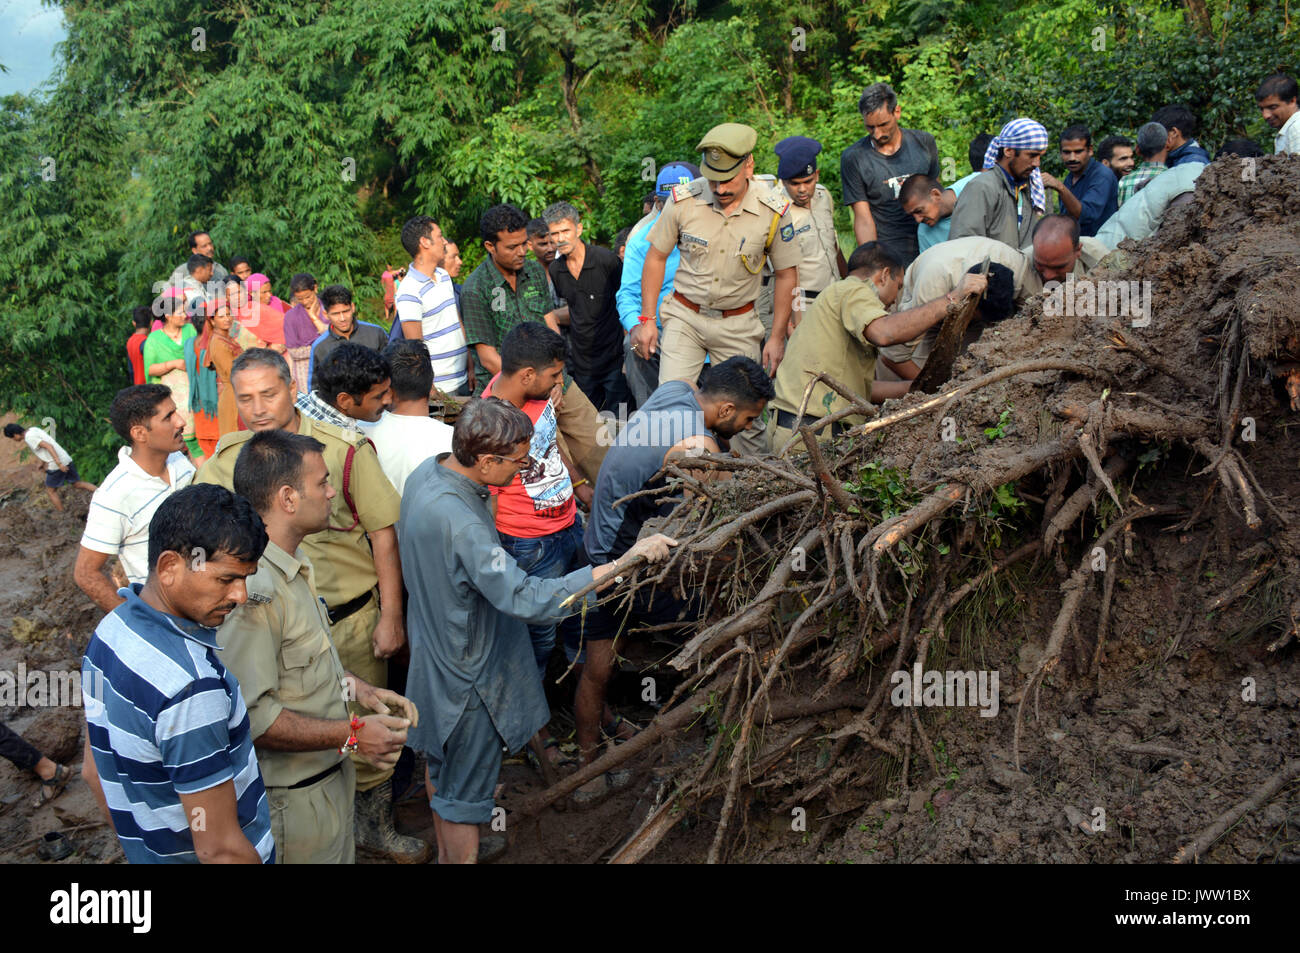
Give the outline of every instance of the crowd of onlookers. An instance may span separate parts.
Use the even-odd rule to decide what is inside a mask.
[[[357,847],[401,863],[427,860],[429,846],[393,827],[393,803],[408,794],[429,801],[442,861],[472,860],[496,849],[479,829],[493,819],[501,753],[525,747],[542,777],[591,764],[638,729],[606,703],[620,635],[642,625],[679,641],[708,609],[707,593],[643,588],[616,604],[588,593],[619,580],[628,559],[660,561],[676,542],[652,531],[671,506],[669,475],[699,489],[726,470],[690,470],[685,460],[706,451],[771,452],[839,434],[864,419],[842,385],[876,403],[905,394],[924,371],[939,328],[958,303],[974,298],[973,333],[1012,314],[1019,302],[1092,269],[1125,238],[1143,239],[1189,196],[1210,158],[1190,110],[1167,105],[1130,138],[1071,125],[1057,135],[1064,180],[1040,169],[1051,138],[1043,124],[1022,116],[969,144],[970,173],[945,185],[934,136],[904,127],[894,90],[880,82],[865,89],[858,105],[867,134],[838,159],[856,246],[846,257],[833,224],[834,198],[819,177],[820,141],[796,135],[775,143],[775,175],[756,174],[752,127],[723,122],[699,140],[700,163],[665,162],[637,220],[606,247],[590,242],[579,207],[559,200],[531,218],[510,203],[489,206],[478,221],[483,261],[463,277],[459,250],[430,215],[410,217],[399,234],[406,262],[382,273],[384,326],[359,319],[352,289],[298,272],[287,279],[288,300],[243,256],[219,264],[210,232],[198,230],[151,306],[137,307],[127,349],[134,380],[115,397],[108,417],[123,442],[118,465],[98,486],[82,483],[71,458],[43,428],[5,427],[40,458],[54,505],[64,483],[94,492],[76,563],[77,584],[106,612],[83,662],[86,691],[103,693],[89,717],[84,771],[131,860],[351,861]],[[1281,153],[1300,154],[1296,81],[1282,74],[1265,79],[1256,98]],[[575,672],[573,756],[551,734],[544,686],[560,660]],[[580,810],[619,790],[627,776],[595,773],[570,796]],[[67,772],[0,736],[0,749],[34,766],[56,794]],[[1217,152],[1249,159],[1262,153],[1256,144],[1234,139]],[[185,817],[199,807],[218,822],[192,830]],[[460,409],[448,425],[433,410]]]

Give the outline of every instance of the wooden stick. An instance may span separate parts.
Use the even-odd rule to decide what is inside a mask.
[[[840,509],[847,513],[855,506],[854,499],[839,481],[831,475],[812,429],[806,425],[798,429],[809,452],[810,461],[819,480],[831,495]]]
[[[981,300],[979,294],[970,294],[959,304],[951,302],[946,309],[945,317],[939,329],[937,337],[924,366],[913,383],[911,388],[919,393],[933,393],[951,378],[953,364],[963,348],[965,334]]]
[[[1300,776],[1300,759],[1287,762],[1281,770],[1266,780],[1256,792],[1223,814],[1189,843],[1181,847],[1173,857],[1171,862],[1178,864],[1197,862],[1204,853],[1231,827],[1247,814],[1263,805],[1294,779]]]

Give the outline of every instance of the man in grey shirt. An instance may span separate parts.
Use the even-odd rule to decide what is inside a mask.
[[[667,515],[675,500],[645,495],[623,498],[664,485],[663,468],[671,461],[689,469],[689,456],[719,452],[719,439],[730,439],[749,428],[776,393],[770,377],[757,362],[745,356],[734,356],[707,369],[698,388],[689,380],[666,380],[628,421],[601,466],[584,538],[586,555],[593,564],[613,560],[635,550],[646,520]],[[630,608],[605,604],[587,611],[581,645],[573,643],[574,633],[566,632],[566,654],[575,659],[580,648],[586,655],[575,698],[575,721],[581,761],[585,766],[598,756],[601,721],[614,659],[613,640],[633,624],[689,626],[701,612],[708,595],[697,590],[685,604],[675,598],[667,586],[636,590]],[[604,775],[575,792],[574,803],[579,809],[601,799],[613,785]],[[604,725],[607,735],[618,735],[618,718]],[[696,472],[702,482],[718,476],[718,470]]]
[[[900,126],[901,111],[895,92],[887,83],[876,83],[866,87],[859,101],[859,109],[868,134],[847,148],[841,155],[841,179],[844,203],[852,208],[856,244],[880,240],[907,266],[918,254],[917,224],[903,209],[898,199],[902,184],[909,176],[920,173],[937,180],[940,172],[936,141],[931,134],[917,130],[905,129]]]
[[[491,821],[502,754],[520,749],[548,721],[549,713],[536,669],[526,623],[554,622],[578,610],[579,604],[561,609],[561,603],[586,585],[611,575],[613,564],[581,568],[556,579],[529,577],[501,547],[489,505],[490,486],[507,486],[522,467],[530,465],[531,421],[525,413],[502,400],[491,398],[467,402],[454,427],[452,452],[425,461],[407,478],[399,525],[399,546],[409,594],[407,626],[411,656],[406,692],[423,716],[408,732],[408,745],[425,752],[440,863],[472,863],[478,858],[479,824]],[[663,559],[676,541],[657,533],[640,541],[630,551],[653,562]]]
[[[1031,241],[1036,223],[1046,214],[1047,202],[1045,191],[1049,188],[1061,195],[1070,192],[1062,182],[1039,168],[1048,144],[1048,134],[1042,124],[1022,116],[1007,123],[989,145],[984,158],[984,171],[966,185],[958,199],[950,219],[949,239],[971,236],[981,236],[995,239],[1014,248],[1021,248]]]
[[[194,231],[188,235],[188,244],[191,256],[196,254],[206,256],[213,259],[213,272],[210,281],[224,282],[228,275],[227,269],[215,260],[215,251],[213,242],[209,233],[205,231]],[[189,274],[189,258],[176,267],[168,278],[168,287],[182,287]]]

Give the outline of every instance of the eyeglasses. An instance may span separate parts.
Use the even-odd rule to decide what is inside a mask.
[[[502,455],[494,455],[500,460],[513,463],[522,468],[527,468],[532,466],[535,461],[531,455],[526,454],[520,458],[513,458]]]

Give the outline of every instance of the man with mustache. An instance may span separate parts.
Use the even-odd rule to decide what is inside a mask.
[[[1104,223],[1118,208],[1118,181],[1113,171],[1100,161],[1094,161],[1090,130],[1086,125],[1076,124],[1065,129],[1060,135],[1060,149],[1062,161],[1069,173],[1064,182],[1066,189],[1059,192],[1061,211],[1077,219],[1082,236],[1093,237]]]
[[[671,189],[669,202],[649,232],[650,246],[642,270],[641,311],[632,341],[638,353],[652,355],[660,348],[660,386],[671,380],[697,380],[707,357],[716,365],[732,357],[744,357],[760,363],[769,376],[775,374],[785,351],[800,258],[789,198],[761,182],[753,181],[756,130],[743,124],[725,123],[710,130],[696,146],[702,151],[701,177]],[[764,265],[769,258],[773,273],[774,303],[771,333],[763,344],[765,330],[756,308]],[[760,429],[732,434],[732,447],[759,454],[766,448]],[[668,256],[675,247],[681,252],[672,295],[658,305]],[[662,342],[655,324],[656,308],[663,323]]]
[[[145,384],[121,389],[113,399],[109,415],[113,428],[129,444],[119,449],[119,462],[93,494],[74,569],[74,581],[104,612],[111,612],[125,600],[104,570],[110,556],[117,556],[129,584],[143,584],[148,575],[149,522],[166,497],[190,484],[196,469],[184,452],[183,423],[169,388],[159,384]]]
[[[1300,107],[1298,103],[1297,81],[1286,73],[1276,73],[1266,78],[1257,89],[1256,98],[1263,120],[1276,132],[1274,144],[1276,154],[1300,154]]]
[[[1047,130],[1035,120],[1022,117],[1006,123],[988,145],[982,164],[983,172],[967,184],[957,201],[951,216],[949,240],[970,236],[981,236],[995,239],[1014,248],[1022,248],[1031,241],[1035,225],[1047,212],[1046,188],[1051,188],[1060,194],[1068,191],[1062,182],[1049,174],[1041,172],[1040,165],[1048,144]]]
[[[287,363],[272,350],[255,348],[243,352],[233,363],[230,378],[240,416],[249,430],[226,434],[195,480],[233,488],[233,471],[241,448],[255,432],[276,429],[313,437],[326,447],[323,455],[335,489],[328,529],[306,536],[301,548],[313,565],[317,592],[326,601],[332,638],[344,668],[381,689],[388,685],[388,660],[406,645],[401,566],[396,532],[401,500],[380,467],[374,448],[362,434],[321,421],[295,409],[295,393]],[[379,769],[363,759],[354,761],[357,770],[356,839],[358,849],[402,863],[423,863],[431,853],[425,841],[396,833],[392,819],[391,768]],[[354,704],[352,714],[363,715],[366,709]]]
[[[267,795],[257,763],[248,715],[238,682],[220,660],[215,630],[233,609],[247,600],[245,580],[255,572],[268,540],[263,524],[248,502],[219,486],[190,486],[166,498],[149,523],[148,579],[120,591],[125,601],[100,621],[82,659],[82,689],[87,721],[87,755],[82,774],[131,863],[273,863],[275,858]]]
[[[353,804],[356,780],[355,769],[346,754],[354,752],[376,767],[393,767],[399,756],[409,727],[419,715],[405,698],[345,671],[329,635],[329,620],[315,590],[313,567],[299,545],[307,535],[327,529],[334,491],[323,455],[324,445],[311,437],[265,429],[244,442],[233,473],[236,491],[253,505],[265,524],[269,540],[256,573],[247,580],[248,602],[232,612],[217,633],[225,664],[238,677],[270,803],[270,813],[279,863],[352,863],[355,855]],[[359,701],[371,713],[349,719],[347,699]]]

